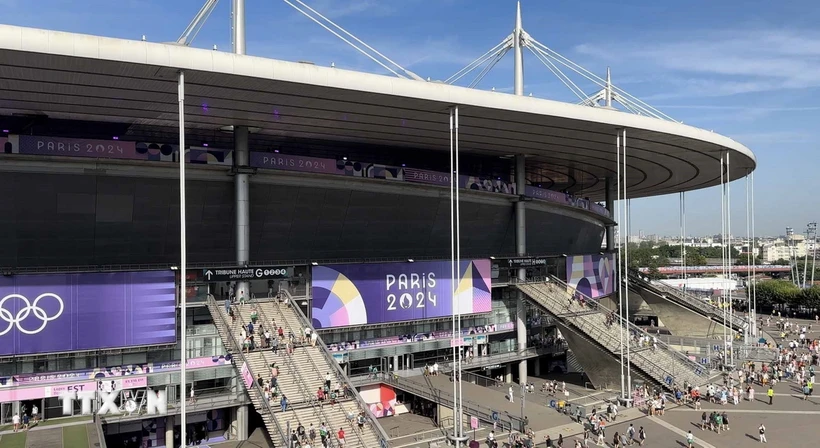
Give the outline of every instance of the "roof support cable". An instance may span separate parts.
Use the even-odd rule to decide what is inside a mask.
[[[485,66],[483,70],[478,74],[468,87],[469,88],[473,88],[477,86],[486,75],[486,74],[490,72],[499,61],[502,60],[509,50],[509,48],[505,48],[500,52],[496,55],[495,59]]]
[[[574,94],[582,101],[584,101],[586,97],[585,93],[566,75],[551,61],[543,54],[538,51],[538,49],[531,46],[526,46],[536,58],[549,70]]]
[[[185,46],[190,46],[194,40],[217,5],[219,0],[207,0],[200,10],[185,29],[176,42],[177,44]]]
[[[445,80],[444,82],[448,84],[453,84],[477,68],[498,55],[498,54],[503,52],[504,54],[512,48],[513,39],[513,35],[511,34],[494,47],[478,58]]]
[[[302,1],[300,0],[292,0],[301,6],[317,16],[318,19],[288,0],[282,0],[287,4],[300,13],[322,27],[329,32],[390,72],[398,77],[406,79],[408,78],[423,81],[423,79],[411,71],[406,69],[377,50],[343,28]],[[323,20],[338,30],[377,55],[394,67],[392,68],[347,39],[320,21],[319,19]],[[402,71],[403,75],[398,73]]]
[[[602,88],[606,88],[606,80],[588,70],[541,43],[535,39],[530,38],[528,41],[552,59],[577,73]],[[620,97],[620,103],[631,102],[633,107],[640,110],[643,110],[646,115],[661,119],[665,119],[671,121],[677,121],[643,101],[627,92],[623,89],[612,84],[613,91],[618,93]]]

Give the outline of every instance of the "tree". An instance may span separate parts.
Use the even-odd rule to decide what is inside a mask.
[[[799,302],[802,291],[790,281],[776,280],[759,281],[756,286],[757,296],[756,294],[758,306],[769,307],[776,304],[792,304]]]
[[[741,254],[735,261],[734,265],[745,266],[749,264],[749,256],[746,254]],[[757,257],[751,257],[751,265],[758,265],[762,264],[761,258]]]
[[[815,285],[808,288],[802,290],[800,296],[799,305],[804,306],[810,308],[820,308],[820,286]]]
[[[707,263],[706,257],[699,252],[691,252],[687,250],[686,258],[685,262],[687,266],[705,266]]]

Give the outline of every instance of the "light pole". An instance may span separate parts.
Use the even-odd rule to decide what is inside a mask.
[[[180,71],[178,75],[179,136],[179,148],[178,152],[179,160],[180,216],[180,303],[181,326],[180,349],[181,354],[180,373],[180,391],[181,395],[180,420],[180,439],[183,446],[187,446],[186,429],[186,395],[187,332],[187,315],[186,311],[187,301],[186,286],[187,264],[186,219],[186,191],[185,168],[185,128],[184,95],[185,91],[184,72]]]

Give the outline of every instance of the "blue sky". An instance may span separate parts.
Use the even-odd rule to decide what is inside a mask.
[[[732,137],[752,149],[757,156],[756,187],[758,234],[781,235],[787,225],[802,230],[809,221],[817,220],[820,158],[817,153],[820,81],[820,11],[815,1],[695,0],[680,2],[650,0],[524,0],[522,4],[524,28],[537,40],[601,76],[609,65],[613,72],[613,82],[676,119]],[[501,41],[514,27],[515,0],[309,0],[305,1],[395,61],[425,78],[445,79]],[[153,42],[175,41],[205,0],[84,0],[0,0],[3,23],[125,38],[138,39],[143,35]],[[308,60],[319,64],[379,73],[384,70],[279,0],[247,0],[247,52],[253,55],[288,60]],[[632,201],[633,231],[678,235],[678,195]],[[720,192],[714,188],[687,194],[687,230],[691,235],[718,233],[720,226]],[[529,53],[525,53],[525,95],[573,102],[576,98]],[[222,0],[193,45],[230,51],[230,0]],[[508,54],[477,87],[509,91],[512,87],[512,54]],[[745,235],[745,181],[732,184],[733,234]],[[579,84],[589,95],[595,91],[590,85]]]

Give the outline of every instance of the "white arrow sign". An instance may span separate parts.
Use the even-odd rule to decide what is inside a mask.
[[[210,280],[213,273],[211,270],[209,270],[205,272],[205,276],[206,276],[208,280]]]

